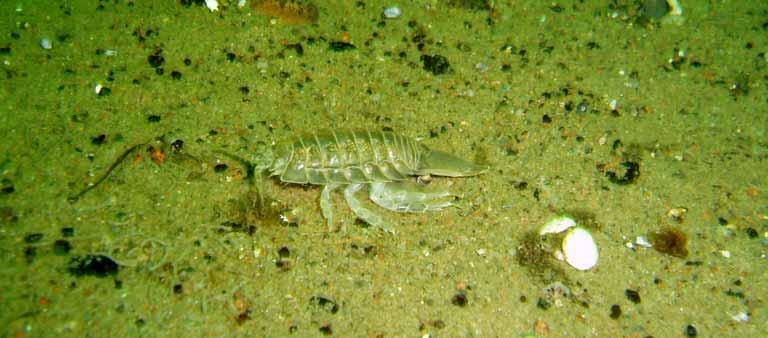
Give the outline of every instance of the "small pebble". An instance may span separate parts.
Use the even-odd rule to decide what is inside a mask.
[[[52,49],[52,41],[48,38],[42,38],[40,41],[40,45],[42,49],[48,50]]]
[[[617,319],[621,316],[622,312],[621,307],[617,304],[615,304],[611,306],[610,311],[610,318],[615,319]]]
[[[70,242],[66,240],[61,239],[55,241],[53,246],[53,250],[56,255],[65,255],[69,253],[72,248]]]
[[[697,334],[697,329],[691,324],[690,324],[686,326],[685,332],[687,337],[697,337],[698,333]]]
[[[626,289],[625,292],[626,297],[632,302],[636,304],[637,304],[641,302],[641,299],[638,291],[632,290],[630,289]]]
[[[393,6],[385,8],[383,14],[386,19],[394,19],[399,18],[402,14],[402,10],[397,6]]]

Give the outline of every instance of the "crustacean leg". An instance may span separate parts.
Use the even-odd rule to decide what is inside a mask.
[[[321,193],[320,204],[321,211],[323,216],[327,221],[329,231],[333,231],[334,227],[333,222],[333,206],[331,200],[331,195],[332,191],[339,187],[339,184],[329,184],[325,185]]]
[[[353,195],[363,188],[364,184],[350,184],[344,191],[345,198],[350,208],[358,218],[373,226],[381,228],[385,231],[393,234],[395,233],[394,229],[390,226],[378,215],[363,206],[361,202]]]
[[[435,189],[424,186],[411,181],[397,181],[399,182],[373,183],[370,186],[370,199],[378,205],[389,210],[399,212],[420,212],[437,211],[452,206],[457,195],[453,194],[446,190]]]

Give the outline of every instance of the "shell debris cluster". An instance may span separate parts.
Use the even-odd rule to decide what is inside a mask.
[[[564,233],[561,240],[559,249],[555,250],[554,254],[556,258],[563,260],[576,269],[583,271],[589,270],[597,265],[599,257],[599,251],[596,243],[591,234],[586,228],[579,226],[575,220],[568,216],[559,216],[552,219],[543,225],[539,232],[539,236]]]

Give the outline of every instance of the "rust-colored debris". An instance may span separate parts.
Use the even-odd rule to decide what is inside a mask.
[[[672,228],[667,228],[662,230],[650,233],[649,238],[653,246],[656,251],[677,257],[684,258],[688,256],[688,251],[687,247],[688,239],[687,235],[681,230]]]
[[[290,24],[312,24],[317,22],[318,18],[318,8],[309,1],[301,0],[257,0],[252,3],[252,8],[256,11],[262,14],[279,18],[282,22]]]

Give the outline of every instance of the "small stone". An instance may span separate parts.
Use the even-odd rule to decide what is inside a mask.
[[[617,304],[615,304],[611,306],[610,311],[610,318],[615,319],[617,319],[621,316],[622,312],[621,307]]]
[[[697,337],[698,333],[697,334],[697,329],[691,324],[690,324],[686,326],[685,332],[687,337]]]
[[[468,301],[466,291],[462,290],[460,290],[453,296],[451,301],[453,305],[460,306],[458,307],[463,307],[467,305]]]
[[[394,19],[399,18],[402,14],[402,10],[397,6],[392,6],[384,9],[383,14],[383,16],[387,19]]]
[[[52,42],[49,38],[45,37],[40,40],[40,45],[42,49],[48,50],[52,49]]]
[[[630,289],[626,289],[625,292],[626,297],[632,302],[636,304],[637,304],[641,302],[641,299],[638,291],[632,290]]]
[[[69,241],[61,239],[60,240],[56,240],[53,245],[53,250],[56,255],[65,255],[69,253],[72,247]]]
[[[227,170],[228,169],[228,165],[224,163],[219,163],[214,166],[214,172],[219,173],[221,173]]]

